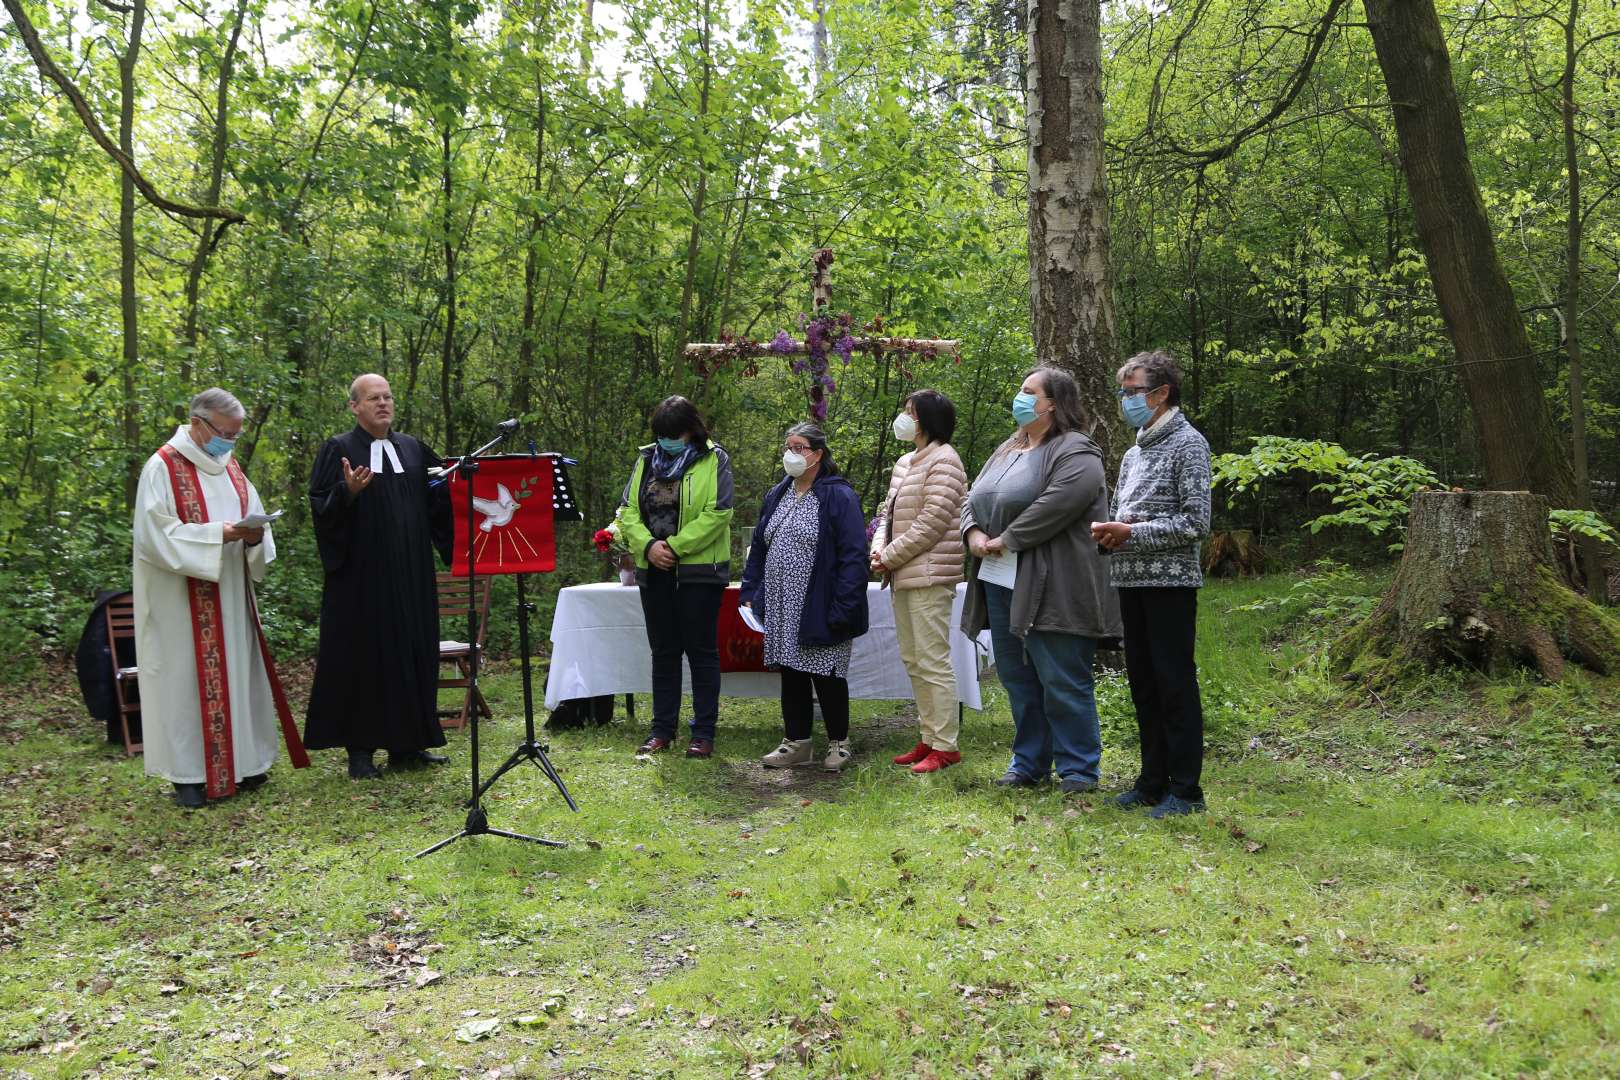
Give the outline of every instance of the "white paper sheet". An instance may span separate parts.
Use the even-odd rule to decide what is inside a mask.
[[[985,556],[979,565],[978,581],[997,585],[1013,590],[1016,585],[1018,554],[1012,551],[1002,550],[1001,552]]]
[[[283,515],[284,510],[278,510],[272,513],[256,513],[250,514],[235,523],[241,528],[260,528],[270,525]]]

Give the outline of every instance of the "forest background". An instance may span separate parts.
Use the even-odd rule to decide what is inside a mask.
[[[828,426],[836,456],[873,513],[898,450],[888,424],[909,389],[933,385],[959,404],[958,442],[971,473],[1012,426],[1007,403],[1035,356],[1031,333],[1024,5],[1015,1],[782,3],[674,0],[654,5],[426,0],[422,3],[54,0],[22,5],[48,51],[157,192],[185,204],[229,207],[241,222],[165,213],[132,192],[56,86],[42,78],[11,19],[0,31],[0,661],[9,669],[70,648],[96,591],[128,583],[132,478],[203,385],[223,385],[245,401],[251,421],[238,454],[269,505],[288,508],[262,610],[281,649],[309,649],[320,588],[303,490],[320,441],[347,428],[346,386],[364,370],[387,375],[399,399],[398,427],[451,454],[516,414],[524,439],[571,455],[587,525],[561,531],[559,586],[606,575],[587,538],[610,517],[653,404],[672,391],[697,398],[735,463],[740,525],[777,475],[781,430],[806,413],[806,376],[778,357],[697,365],[683,355],[687,342],[803,336],[813,250],[835,248],[832,308],[894,335],[961,340],[960,355],[834,356]],[[1287,95],[1326,4],[1202,0],[1103,4],[1103,72],[1118,352],[1167,347],[1186,367],[1185,408],[1218,453],[1248,451],[1258,436],[1285,436],[1422,461],[1443,484],[1478,485],[1482,468],[1455,357],[1419,251],[1384,81],[1358,10],[1344,7],[1288,108],[1224,157],[1187,151],[1225,144]],[[1562,431],[1571,421],[1563,300],[1572,276],[1580,285],[1588,462],[1598,509],[1613,516],[1620,465],[1620,167],[1620,3],[1439,3],[1480,194],[1530,332],[1546,402]],[[1299,527],[1330,508],[1299,473],[1218,501],[1220,526],[1256,528],[1285,561],[1333,550],[1383,557],[1388,538],[1317,536]],[[1571,192],[1559,83],[1567,72],[1580,186]],[[1573,211],[1585,240],[1571,276],[1567,225]]]

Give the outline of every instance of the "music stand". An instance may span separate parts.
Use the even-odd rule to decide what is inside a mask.
[[[471,797],[466,804],[468,812],[464,828],[411,857],[420,858],[433,853],[464,837],[480,835],[494,835],[555,848],[567,847],[566,843],[491,827],[481,803],[481,795],[495,779],[521,760],[533,760],[559,788],[571,809],[578,812],[577,806],[545,754],[545,748],[535,743],[534,736],[527,636],[527,614],[523,609],[523,575],[519,575],[520,631],[523,653],[527,740],[485,784],[479,780],[479,716],[476,708],[469,708],[471,760]],[[516,425],[516,420],[502,423],[496,437],[467,455],[443,474],[446,478],[459,469],[467,482],[467,559],[469,600],[468,613],[469,669],[467,693],[470,701],[476,701],[480,656],[477,620],[475,535],[473,484],[482,457],[492,448],[504,440]]]

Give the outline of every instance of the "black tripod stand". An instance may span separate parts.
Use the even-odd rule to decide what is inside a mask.
[[[431,854],[464,837],[480,835],[494,835],[558,848],[567,847],[565,843],[490,827],[481,800],[482,794],[499,776],[521,760],[533,760],[559,788],[571,808],[577,813],[577,806],[545,754],[545,748],[535,744],[528,653],[527,612],[523,595],[523,579],[519,575],[520,637],[523,653],[525,707],[527,724],[527,739],[488,781],[481,784],[479,777],[479,755],[478,712],[476,708],[468,708],[471,756],[471,799],[467,802],[468,812],[464,829],[413,855],[418,858]],[[476,593],[476,562],[474,508],[472,488],[481,457],[505,438],[517,424],[513,420],[503,422],[496,437],[464,457],[451,471],[461,470],[467,484],[467,528],[469,673],[467,693],[470,704],[477,701],[480,658]]]
[[[578,813],[577,805],[547,756],[547,746],[536,742],[530,657],[529,616],[536,606],[526,600],[525,589],[526,574],[518,574],[517,579],[517,592],[525,722],[525,739],[477,790],[480,795],[508,771],[524,761],[532,761],[558,789],[571,809]]]

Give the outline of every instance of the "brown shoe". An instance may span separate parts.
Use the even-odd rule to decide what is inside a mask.
[[[685,750],[685,757],[692,758],[707,759],[713,755],[713,741],[706,739],[693,739]]]
[[[637,748],[637,754],[652,754],[667,751],[672,745],[672,740],[652,735]]]

